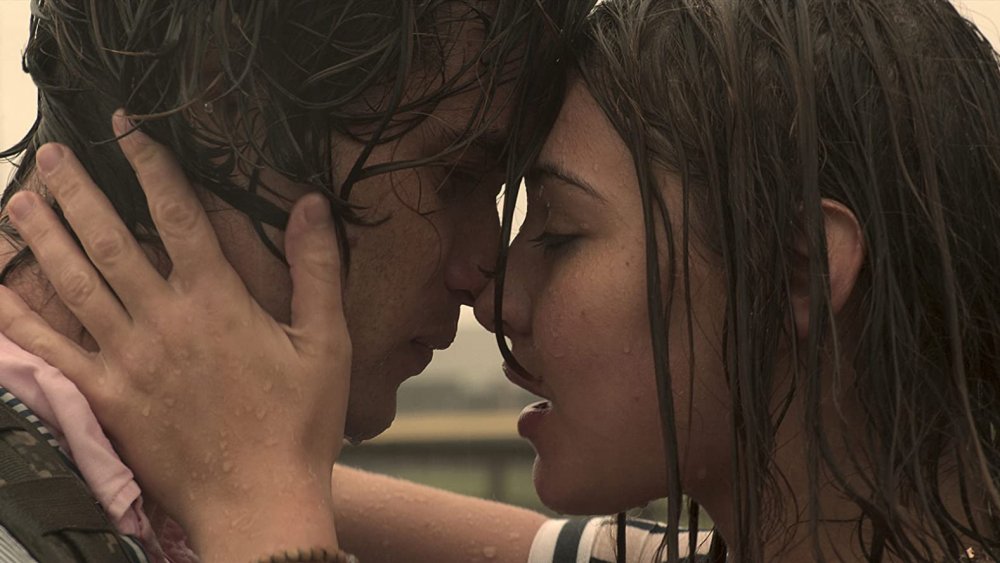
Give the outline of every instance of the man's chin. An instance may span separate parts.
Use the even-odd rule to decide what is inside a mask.
[[[350,409],[345,424],[345,439],[355,444],[374,438],[382,433],[390,427],[395,417],[395,401],[392,401],[391,407],[358,409]],[[356,410],[363,412],[352,412]]]

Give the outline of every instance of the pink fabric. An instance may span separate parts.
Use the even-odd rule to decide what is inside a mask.
[[[27,352],[0,334],[0,383],[36,414],[70,455],[91,490],[120,532],[140,538],[153,561],[180,563],[198,562],[197,557],[186,546],[181,528],[167,518],[159,528],[164,534],[155,534],[149,519],[143,510],[141,492],[132,472],[119,457],[98,422],[86,399],[74,384],[59,371],[40,358]]]

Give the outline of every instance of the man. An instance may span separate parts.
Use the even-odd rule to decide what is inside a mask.
[[[448,347],[454,335],[459,305],[470,303],[484,286],[497,244],[495,196],[503,180],[516,177],[554,117],[561,86],[556,35],[571,28],[587,11],[587,2],[400,0],[353,2],[307,0],[224,2],[161,0],[95,2],[40,0],[33,3],[32,37],[25,54],[25,65],[39,87],[39,114],[31,134],[5,155],[22,154],[22,165],[2,199],[5,206],[18,191],[43,191],[33,168],[40,144],[58,140],[74,152],[124,221],[123,228],[146,242],[164,276],[173,269],[168,256],[155,245],[154,224],[141,189],[113,138],[109,115],[122,106],[143,131],[176,153],[208,214],[220,249],[261,309],[282,324],[292,322],[292,280],[280,251],[288,207],[306,193],[318,190],[331,200],[342,253],[349,266],[345,284],[345,314],[353,348],[353,367],[345,433],[355,440],[373,436],[386,428],[394,416],[396,387],[426,366],[434,349]],[[99,349],[98,342],[37,275],[13,228],[3,223],[11,243],[2,277],[46,322],[88,351]],[[133,533],[153,544],[133,483],[124,509],[94,491],[117,524],[134,519]],[[112,254],[121,249],[122,233],[110,228],[101,244]],[[93,474],[80,467],[91,488]]]

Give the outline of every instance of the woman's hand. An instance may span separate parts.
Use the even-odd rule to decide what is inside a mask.
[[[351,348],[342,308],[340,258],[328,201],[316,194],[303,197],[293,208],[284,243],[293,283],[291,326],[279,323],[259,307],[224,256],[205,212],[181,169],[164,148],[136,130],[120,142],[140,181],[173,270],[163,278],[68,148],[50,143],[37,151],[37,170],[85,248],[86,257],[40,197],[32,193],[19,193],[10,200],[8,213],[58,294],[100,346],[93,354],[54,330],[11,291],[0,288],[0,330],[21,347],[45,359],[78,385],[147,493],[185,526],[205,560],[246,560],[286,548],[335,547],[330,494],[330,470],[341,448],[349,380]],[[125,117],[115,114],[115,130],[122,135],[131,128]],[[219,535],[233,535],[232,542],[219,543]]]

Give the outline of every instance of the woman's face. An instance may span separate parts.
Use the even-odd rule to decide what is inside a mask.
[[[647,309],[644,226],[638,184],[630,153],[583,84],[577,81],[568,91],[564,107],[527,182],[528,209],[526,219],[510,250],[503,315],[514,355],[530,375],[507,372],[513,381],[545,399],[545,404],[524,410],[518,429],[537,451],[533,480],[542,502],[563,513],[611,513],[666,495],[667,477]],[[718,347],[724,301],[719,274],[691,241],[690,306],[694,347],[690,347],[681,260],[677,264],[677,283],[668,298],[673,300],[668,321],[670,358],[678,429],[682,483],[691,495],[705,483],[708,490],[727,486],[729,445],[727,392],[721,372]],[[670,175],[663,175],[660,182],[675,232],[681,232],[681,187]],[[493,327],[493,290],[487,287],[477,303],[476,315],[486,327]],[[669,256],[661,251],[661,271],[666,275]],[[666,247],[663,227],[659,225],[661,250]]]

